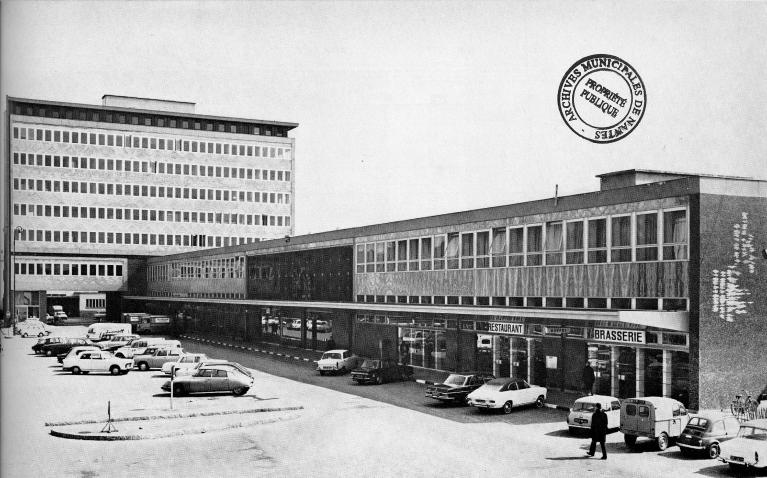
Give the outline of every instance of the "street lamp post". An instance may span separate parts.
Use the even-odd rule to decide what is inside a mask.
[[[17,237],[24,233],[25,229],[21,226],[17,226],[13,231],[13,236],[11,256],[11,268],[10,272],[11,276],[10,286],[9,308],[11,309],[12,319],[12,329],[18,321],[18,315],[16,309],[15,287],[16,265],[15,259],[16,245],[15,247]]]

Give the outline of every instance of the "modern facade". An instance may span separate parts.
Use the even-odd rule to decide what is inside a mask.
[[[767,261],[760,255],[767,239],[767,180],[631,170],[600,175],[601,187],[595,192],[237,246],[147,259],[146,287],[131,289],[122,302],[123,310],[173,314],[177,332],[223,335],[246,341],[273,341],[310,348],[347,347],[362,355],[390,357],[419,368],[447,371],[487,371],[499,376],[516,376],[551,388],[581,390],[581,371],[588,360],[596,369],[596,392],[622,397],[659,395],[677,397],[693,408],[716,408],[740,389],[759,390],[765,385],[767,334]]]
[[[84,316],[105,310],[108,293],[124,290],[137,275],[143,283],[145,258],[183,252],[248,243],[291,235],[294,227],[294,141],[287,133],[298,124],[195,114],[195,103],[105,95],[101,105],[79,104],[7,97],[7,141],[8,175],[5,243],[13,253],[5,255],[5,309],[19,320],[32,316],[44,317],[52,304],[60,304],[69,315]]]

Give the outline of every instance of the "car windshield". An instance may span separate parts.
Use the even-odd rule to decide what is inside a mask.
[[[340,353],[333,353],[327,352],[322,355],[321,359],[340,359],[342,358]]]
[[[694,417],[689,420],[687,426],[691,426],[705,428],[707,427],[709,422],[708,419],[700,417]]]
[[[363,362],[362,367],[365,368],[370,368],[375,369],[379,368],[380,364],[380,360],[372,360],[368,359]]]
[[[497,390],[499,389],[507,383],[508,379],[493,379],[484,384],[481,388],[485,389],[486,390]]]
[[[738,433],[738,437],[747,439],[763,441],[767,441],[767,429],[754,426],[741,426]]]
[[[460,386],[462,385],[466,382],[467,376],[455,374],[451,374],[444,382],[444,384],[451,385],[456,385]]]
[[[576,402],[573,407],[573,410],[576,411],[593,412],[595,408],[595,404],[588,402],[582,401],[580,402]]]

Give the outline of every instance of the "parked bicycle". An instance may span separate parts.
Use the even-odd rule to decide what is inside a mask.
[[[755,419],[758,402],[752,398],[750,394],[746,390],[742,390],[743,393],[737,393],[734,400],[730,403],[730,408],[732,415],[741,421]]]

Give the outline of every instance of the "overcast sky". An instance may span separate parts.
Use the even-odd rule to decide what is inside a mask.
[[[70,102],[100,104],[103,93],[196,102],[196,113],[296,122],[296,233],[301,234],[552,197],[557,183],[561,195],[598,189],[596,174],[632,168],[654,169],[767,178],[767,81],[767,3],[763,2],[370,2],[61,2],[3,1],[0,31],[3,108],[5,95]],[[614,54],[632,65],[645,81],[648,105],[640,125],[626,138],[611,144],[595,144],[578,137],[565,125],[557,109],[556,92],[564,73],[577,59],[596,53]]]

